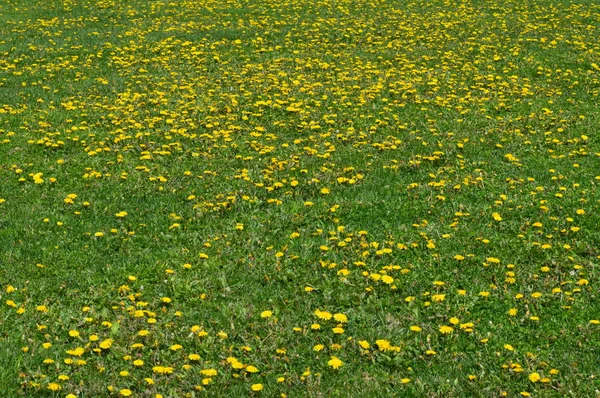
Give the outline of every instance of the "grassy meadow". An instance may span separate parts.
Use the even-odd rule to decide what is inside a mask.
[[[600,397],[600,5],[597,1],[503,0],[319,0],[1,0],[0,9],[0,397]]]

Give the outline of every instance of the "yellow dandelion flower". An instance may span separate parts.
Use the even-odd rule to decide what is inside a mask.
[[[256,392],[261,391],[262,391],[264,387],[263,384],[257,383],[258,384],[254,384],[251,386],[251,390]]]
[[[105,349],[110,349],[112,345],[113,341],[112,339],[104,339],[99,345],[100,348]]]
[[[62,389],[62,387],[57,383],[49,383],[47,387],[49,390],[54,391],[58,391]]]
[[[328,365],[334,369],[338,369],[342,367],[344,363],[337,357],[336,356],[332,356],[328,362]]]
[[[365,340],[362,340],[358,342],[361,347],[366,350],[367,350],[371,347],[370,346],[369,342]]]
[[[211,369],[204,369],[200,371],[201,374],[208,377],[213,377],[217,375],[218,373],[215,369],[209,368]]]
[[[389,341],[384,339],[378,339],[380,340],[376,340],[375,344],[377,345],[378,349],[382,351],[386,351],[391,349],[391,345]]]
[[[332,314],[326,311],[321,311],[317,309],[314,313],[317,317],[324,320],[328,320],[332,318]]]
[[[454,329],[452,327],[443,325],[439,329],[440,333],[444,334],[448,334],[452,333]]]
[[[348,320],[347,316],[341,313],[337,313],[333,315],[334,320],[341,323],[347,323],[348,321]]]

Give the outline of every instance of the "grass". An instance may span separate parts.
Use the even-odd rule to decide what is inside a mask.
[[[599,160],[600,6],[593,1],[427,1],[213,1],[21,0],[0,3],[0,383],[5,397],[379,396],[434,397],[492,396],[579,397],[600,396],[597,360],[600,350],[600,273]]]

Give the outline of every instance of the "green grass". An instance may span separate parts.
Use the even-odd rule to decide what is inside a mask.
[[[586,397],[599,396],[600,270],[600,145],[597,131],[600,120],[600,7],[596,2],[504,1],[264,1],[20,0],[0,3],[0,390],[5,397],[120,397],[270,396]]]

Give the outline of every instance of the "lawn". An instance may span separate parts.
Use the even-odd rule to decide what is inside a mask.
[[[594,1],[504,0],[387,0],[4,0],[0,2],[0,392],[1,397],[504,397],[599,397],[600,391],[600,4]]]

